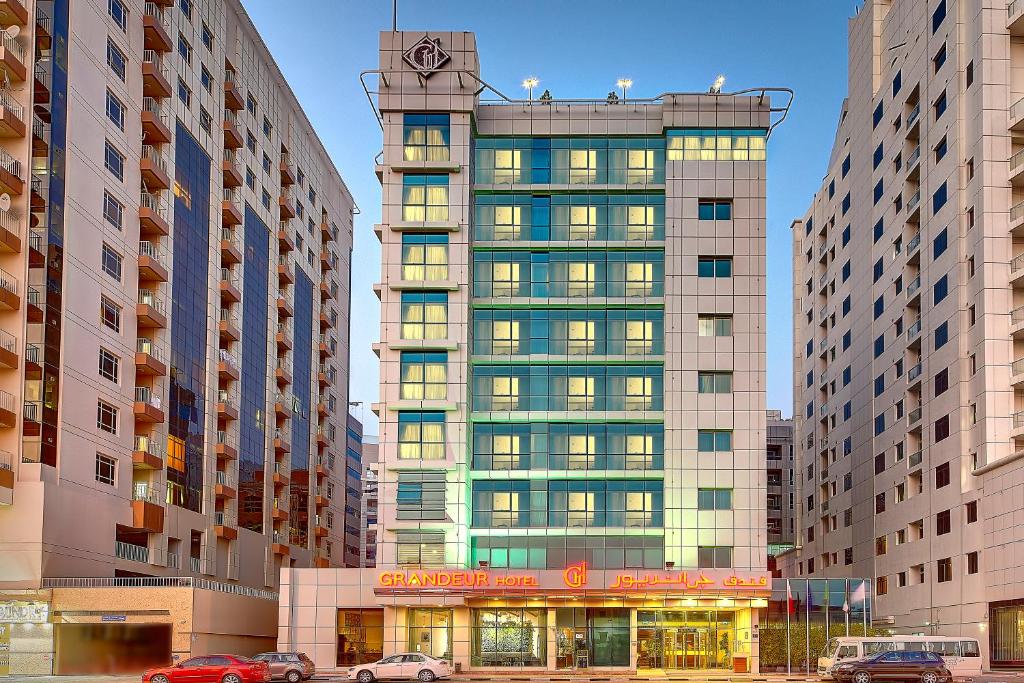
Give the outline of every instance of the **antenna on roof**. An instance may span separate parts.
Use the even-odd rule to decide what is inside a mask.
[[[392,5],[392,32],[397,32],[397,18],[398,4],[398,0],[393,0]]]

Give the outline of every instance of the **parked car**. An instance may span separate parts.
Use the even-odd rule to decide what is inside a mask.
[[[150,669],[144,672],[142,679],[143,683],[268,683],[271,679],[271,671],[268,663],[234,655],[209,655],[191,658],[170,666]]]
[[[417,679],[423,683],[430,683],[436,679],[449,677],[452,672],[451,665],[445,660],[420,653],[403,653],[386,657],[376,662],[351,667],[348,671],[348,678],[363,683],[371,683],[376,680],[401,679]]]
[[[868,683],[875,681],[908,680],[923,683],[948,683],[951,679],[951,674],[940,655],[934,652],[920,651],[888,651],[839,664],[833,668],[832,674],[839,682]]]
[[[262,653],[255,656],[254,660],[267,662],[270,667],[272,679],[282,679],[291,683],[295,683],[312,678],[315,673],[315,666],[313,662],[305,653],[291,652],[275,652],[271,653]]]

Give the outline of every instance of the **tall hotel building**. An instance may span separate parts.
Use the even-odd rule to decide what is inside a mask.
[[[130,586],[198,585],[216,587],[217,595],[274,597],[281,566],[341,566],[345,560],[344,440],[347,399],[349,280],[353,201],[318,137],[238,0],[3,0],[0,5],[0,189],[11,203],[0,200],[0,622],[10,624],[11,672],[47,672],[46,648],[18,629],[34,619],[71,642],[69,621],[100,621],[100,611],[127,615],[122,621],[174,623],[174,653],[206,647],[197,612],[192,639],[179,637],[179,616],[159,616],[159,599]],[[210,626],[210,632],[245,634],[264,627],[258,646],[273,648],[276,607],[270,599],[270,621]],[[221,639],[220,647],[245,651],[257,646]],[[66,664],[57,651],[53,669]]]
[[[383,32],[375,98],[385,141],[377,170],[383,186],[381,283],[374,288],[381,301],[379,501],[376,570],[287,571],[282,594],[280,647],[305,650],[326,670],[397,652],[425,652],[473,669],[514,666],[554,669],[581,667],[668,668],[757,667],[757,608],[767,604],[765,482],[765,147],[775,110],[764,90],[740,94],[666,94],[652,100],[483,100],[475,37],[469,33]]]
[[[849,26],[849,84],[826,176],[805,216],[793,223],[796,436],[800,465],[800,549],[786,558],[788,575],[809,577],[874,576],[876,624],[899,632],[978,636],[992,666],[1024,663],[1024,493],[1024,99],[1024,3],[999,0],[867,0]]]

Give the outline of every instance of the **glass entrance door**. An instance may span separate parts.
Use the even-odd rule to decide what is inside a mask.
[[[708,610],[678,611],[660,610],[640,610],[638,614],[637,667],[643,669],[692,670],[726,668],[731,667],[731,648],[734,641],[734,616],[732,612]]]

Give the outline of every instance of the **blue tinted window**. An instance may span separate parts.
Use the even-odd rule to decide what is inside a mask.
[[[852,378],[852,369],[849,365],[842,371],[842,383],[844,387],[849,384]]]
[[[842,338],[842,349],[846,350],[850,347],[852,339],[852,335],[851,331],[847,331]]]
[[[933,259],[936,259],[946,251],[947,247],[947,229],[943,229],[935,239],[933,242]]]
[[[875,263],[873,267],[873,282],[876,282],[882,277],[884,269],[884,257],[880,257]]]
[[[892,95],[895,96],[900,90],[902,86],[902,76],[901,71],[897,71],[892,81]]]
[[[841,211],[844,216],[849,210],[851,206],[851,196],[848,192],[843,199],[841,205]]]
[[[933,213],[937,212],[944,206],[947,201],[947,185],[945,181],[936,191],[933,195]]]
[[[845,246],[849,243],[851,235],[851,226],[848,225],[843,231],[841,237],[841,245]]]
[[[841,170],[841,174],[844,179],[849,172],[851,167],[851,160],[850,155],[847,155],[842,164]]]
[[[881,200],[884,194],[884,183],[882,179],[879,179],[873,189],[873,203],[876,204]]]
[[[937,99],[934,105],[935,119],[940,118],[944,113],[947,108],[947,96],[944,91]]]
[[[873,228],[873,241],[876,242],[883,236],[884,232],[884,226],[883,219],[880,218],[876,223]]]
[[[881,413],[875,417],[874,426],[874,432],[875,436],[882,434],[886,428],[886,422],[885,413]]]
[[[946,17],[946,4],[945,0],[940,0],[932,14],[932,33],[936,32]]]
[[[842,314],[844,317],[850,312],[851,308],[851,297],[847,296],[843,301],[842,306]]]
[[[884,352],[885,347],[884,338],[884,334],[876,338],[874,342],[874,357],[877,358]]]
[[[849,420],[852,416],[852,403],[849,401],[843,405],[843,417],[844,421]]]
[[[879,143],[875,150],[873,154],[873,168],[877,168],[882,161],[884,154],[883,148],[883,143]]]
[[[698,203],[698,220],[730,220],[732,202],[728,200],[700,200]]]
[[[874,319],[878,318],[883,314],[884,310],[884,295],[885,294],[881,295],[875,300],[873,308],[874,314]]]
[[[948,295],[948,280],[946,274],[935,283],[933,290],[933,304],[938,304]]]
[[[876,107],[873,113],[872,120],[873,124],[873,128],[877,127],[882,119],[884,110],[884,102],[879,102]]]
[[[944,136],[935,148],[935,153],[936,161],[940,161],[946,155],[948,147],[947,146],[947,138]]]
[[[885,377],[884,373],[875,378],[874,383],[874,396],[877,397],[881,395],[884,391],[885,387]]]
[[[851,272],[851,262],[847,261],[843,266],[841,272],[842,281],[844,282],[849,279]]]
[[[948,322],[944,322],[935,329],[934,338],[935,349],[938,349],[947,343],[948,339]]]
[[[813,354],[813,340],[809,340],[806,344],[806,356],[809,357]]]

